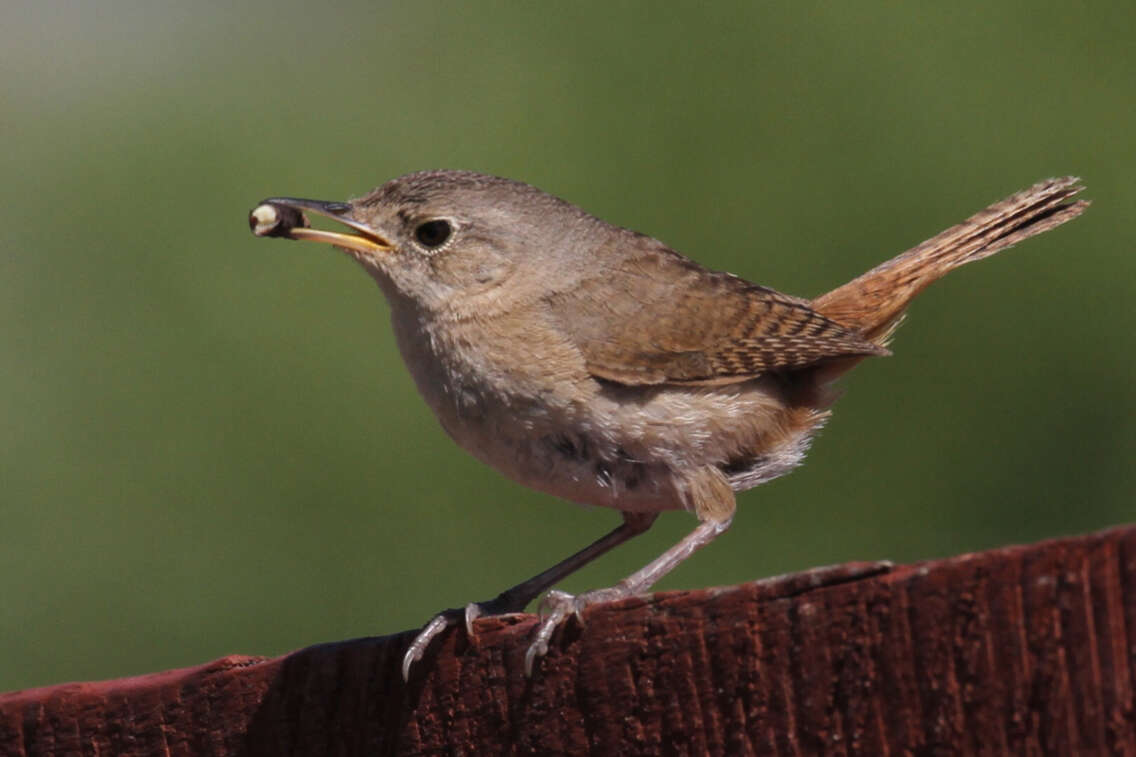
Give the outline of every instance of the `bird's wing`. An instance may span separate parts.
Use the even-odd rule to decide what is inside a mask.
[[[639,238],[635,251],[548,298],[551,315],[579,349],[591,374],[598,378],[627,385],[688,384],[723,384],[747,380],[763,373],[798,369],[833,358],[889,354],[887,350],[812,309],[807,302],[745,281],[729,274],[710,271],[655,241]]]

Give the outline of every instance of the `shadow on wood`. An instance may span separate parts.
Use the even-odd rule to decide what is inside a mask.
[[[1136,525],[1084,536],[912,565],[850,564],[726,588],[660,594],[596,607],[586,613],[586,628],[572,620],[561,629],[532,679],[523,677],[523,656],[536,620],[531,614],[479,621],[475,640],[454,629],[438,640],[404,685],[399,672],[400,656],[413,633],[316,646],[274,659],[228,657],[202,666],[113,681],[61,685],[0,695],[0,754],[286,754],[557,753],[865,754],[910,753],[1136,755],[1136,652]]]

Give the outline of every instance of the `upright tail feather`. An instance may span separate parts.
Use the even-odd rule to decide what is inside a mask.
[[[908,303],[927,286],[954,268],[992,255],[1028,238],[1058,226],[1082,213],[1089,203],[1085,201],[1066,202],[1083,189],[1075,176],[1045,180],[991,206],[953,227],[869,271],[848,283],[815,299],[811,304],[815,310],[837,322],[855,329],[872,341],[884,346],[901,321]]]

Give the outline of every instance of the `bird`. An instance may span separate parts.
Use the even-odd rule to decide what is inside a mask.
[[[812,299],[791,296],[703,266],[648,235],[613,225],[528,183],[467,171],[432,169],[395,178],[353,201],[332,202],[289,197],[268,197],[249,212],[254,235],[328,243],[357,260],[385,294],[398,348],[423,398],[456,444],[520,484],[567,500],[618,510],[623,521],[606,535],[542,572],[486,600],[439,613],[410,641],[401,663],[404,680],[440,632],[463,621],[470,636],[477,617],[519,612],[545,591],[544,613],[525,655],[526,676],[548,649],[556,628],[591,605],[642,593],[730,527],[736,512],[736,494],[783,475],[802,463],[813,436],[830,417],[838,379],[866,358],[890,355],[889,343],[913,298],[945,273],[1054,228],[1083,213],[1089,202],[1073,199],[1083,188],[1076,177],[1046,179],[993,205],[841,286]],[[688,510],[698,522],[686,536],[616,585],[573,595],[552,588],[575,570],[650,528],[661,511]],[[313,229],[308,214],[332,218],[343,230]]]

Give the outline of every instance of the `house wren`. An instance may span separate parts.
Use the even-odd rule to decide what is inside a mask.
[[[833,381],[866,357],[888,355],[888,342],[914,295],[955,267],[993,254],[1078,216],[1088,203],[1070,200],[1080,189],[1075,178],[1048,179],[1020,192],[836,289],[812,300],[793,297],[699,265],[651,237],[612,225],[524,183],[463,171],[428,171],[396,178],[361,198],[345,203],[285,198],[266,199],[249,214],[254,234],[330,243],[357,259],[386,294],[399,349],[422,395],[451,437],[474,456],[523,484],[566,499],[620,510],[623,523],[585,549],[488,601],[441,613],[424,627],[403,658],[404,678],[434,636],[463,617],[468,630],[479,615],[515,612],[581,566],[650,527],[660,511],[685,508],[699,519],[696,529],[617,586],[573,596],[554,590],[547,597],[548,610],[525,657],[526,673],[545,651],[556,626],[591,603],[639,594],[729,527],[735,511],[735,494],[787,473],[802,462],[812,434],[829,418]],[[305,211],[332,218],[347,231],[311,229]]]

